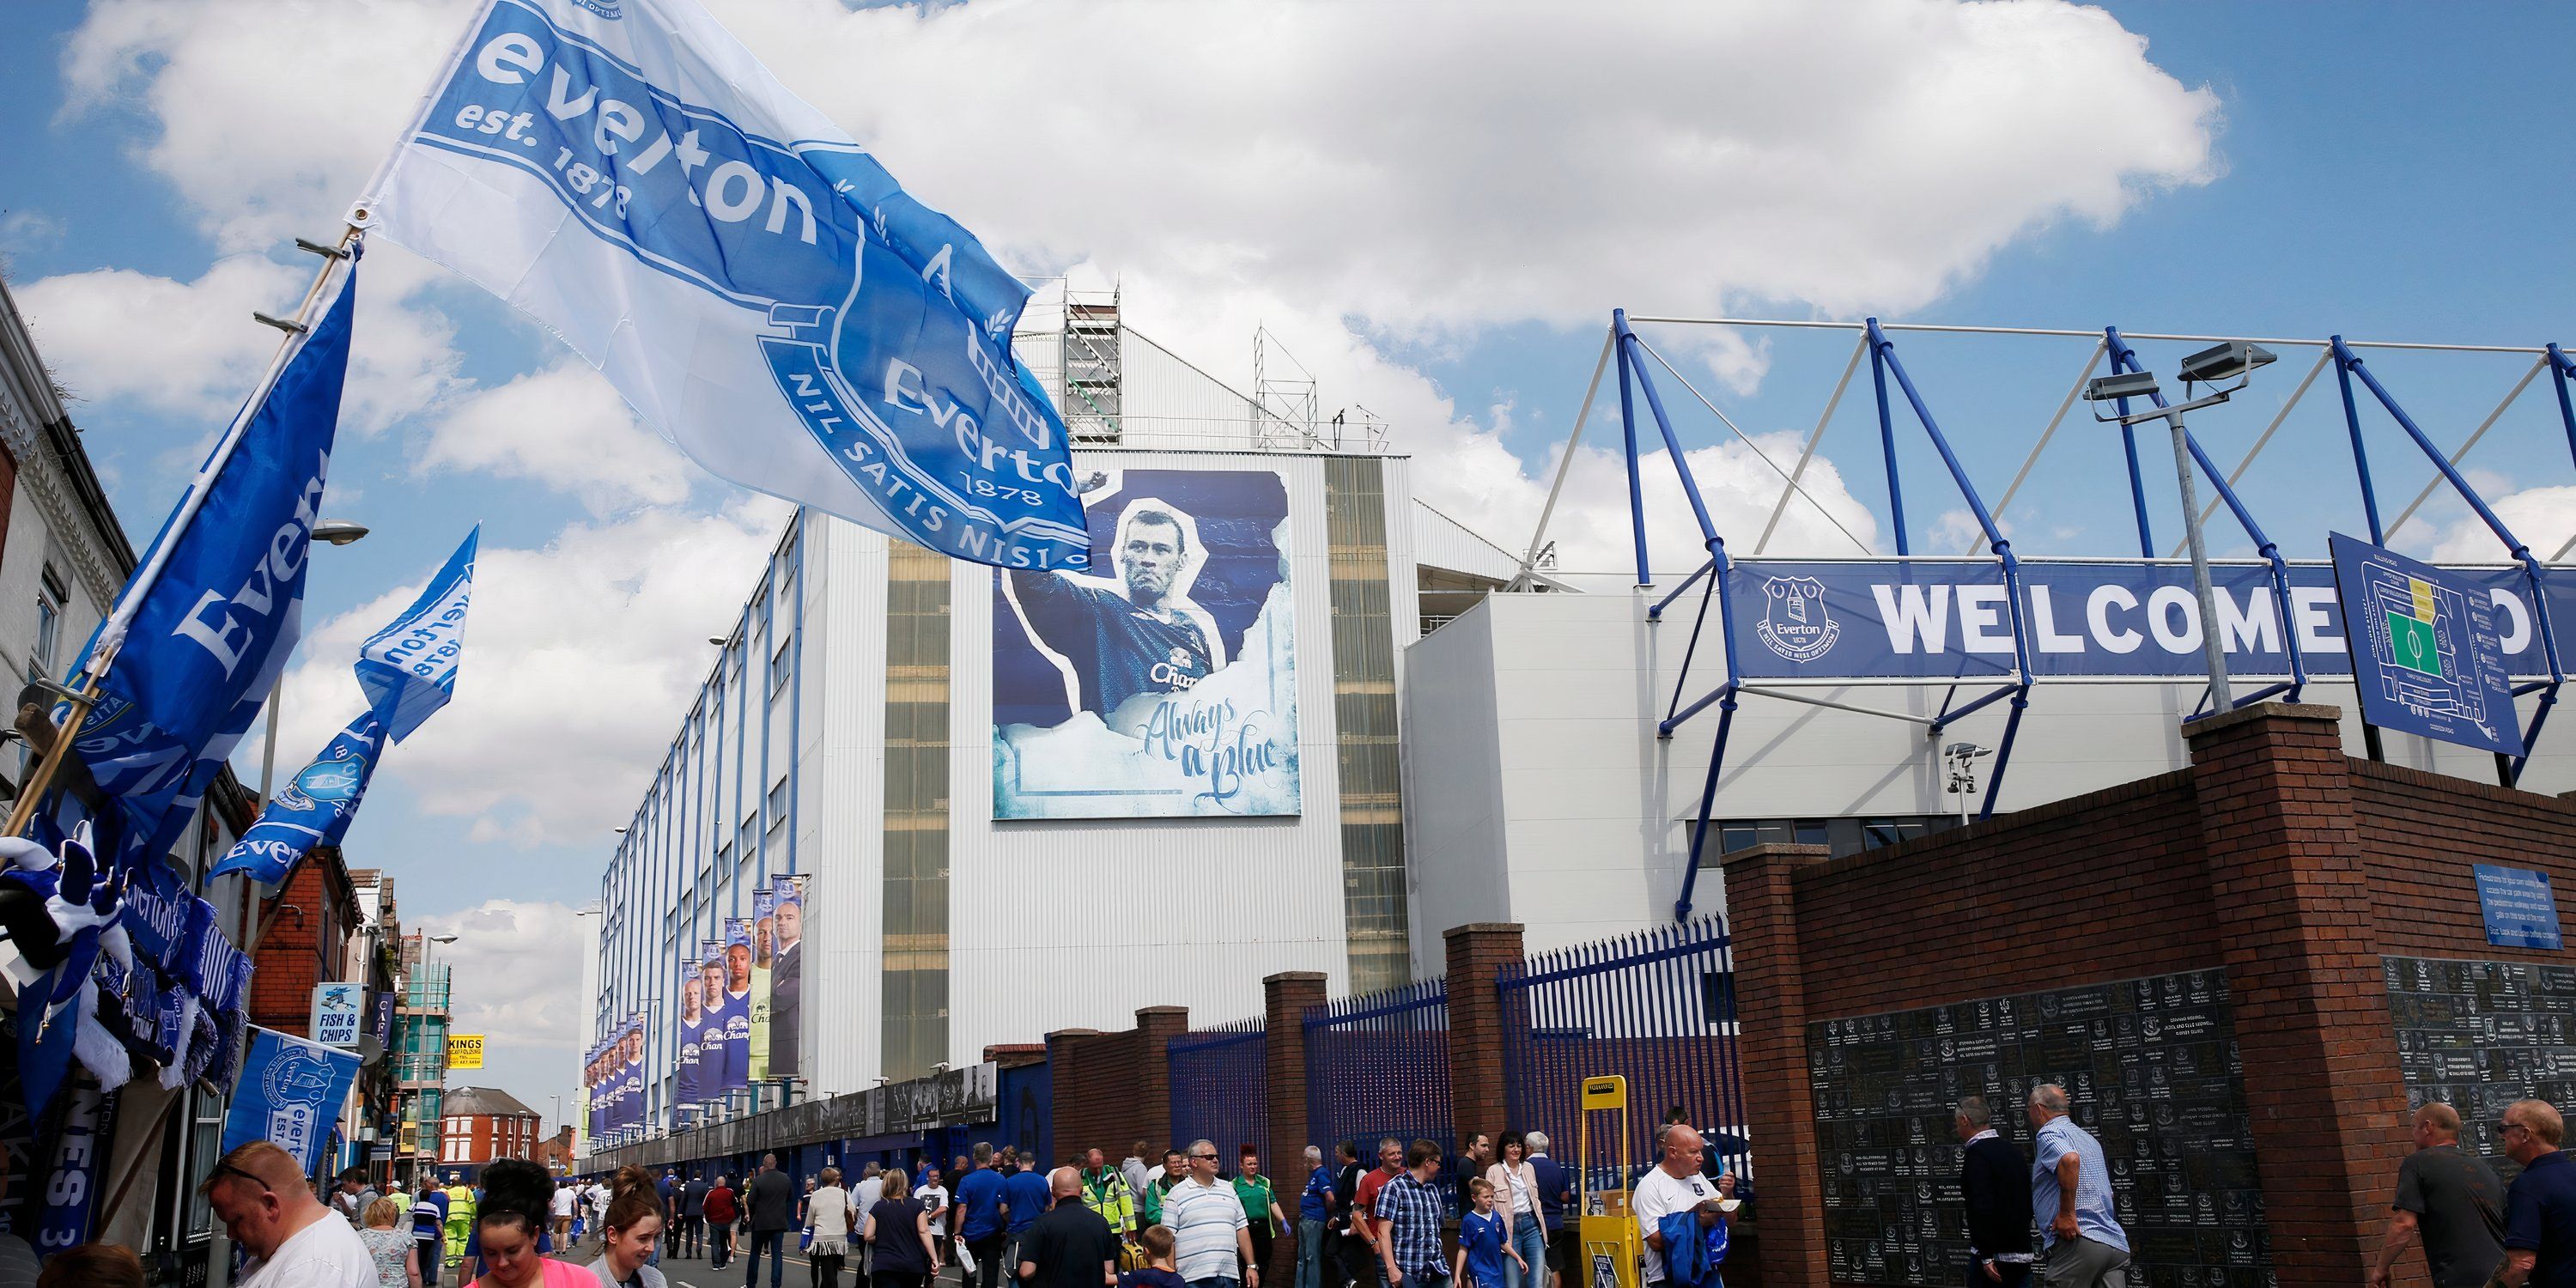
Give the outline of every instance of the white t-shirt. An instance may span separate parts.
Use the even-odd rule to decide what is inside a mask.
[[[552,1196],[551,1205],[551,1213],[556,1217],[569,1219],[574,1214],[579,1196],[572,1187],[564,1186],[557,1189]]]
[[[1677,1179],[1660,1165],[1650,1169],[1636,1186],[1630,1202],[1639,1222],[1647,1282],[1660,1282],[1666,1278],[1664,1258],[1644,1237],[1656,1234],[1661,1221],[1667,1216],[1694,1208],[1709,1199],[1719,1197],[1715,1183],[1697,1172]]]
[[[373,1288],[378,1279],[372,1254],[352,1227],[326,1213],[283,1243],[272,1257],[250,1261],[236,1281],[236,1288]]]
[[[594,1183],[587,1191],[587,1195],[594,1219],[604,1220],[605,1215],[611,1199],[611,1192],[606,1186]]]
[[[915,1189],[913,1197],[922,1201],[927,1209],[936,1209],[929,1219],[928,1230],[935,1236],[945,1234],[947,1210],[950,1203],[950,1193],[944,1185],[925,1185]]]

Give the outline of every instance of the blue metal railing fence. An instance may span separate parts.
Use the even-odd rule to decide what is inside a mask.
[[[1737,1058],[1733,980],[1728,936],[1719,917],[1705,917],[1505,964],[1496,979],[1504,1021],[1503,1048],[1511,1129],[1546,1131],[1556,1157],[1570,1158],[1577,1138],[1583,1079],[1618,1073],[1628,1081],[1631,1156],[1642,1163],[1654,1160],[1653,1134],[1673,1108],[1706,1133],[1714,1147],[1709,1166],[1749,1176],[1750,1150]]]
[[[1316,1143],[1328,1149],[1342,1141],[1357,1141],[1364,1161],[1374,1161],[1376,1140],[1389,1136],[1405,1142],[1426,1138],[1440,1145],[1454,1175],[1457,1146],[1449,1068],[1449,1031],[1446,981],[1428,979],[1377,993],[1333,1000],[1307,1010],[1302,1022],[1307,1062],[1309,1130]]]
[[[1246,1144],[1258,1150],[1265,1171],[1277,1172],[1281,1163],[1273,1158],[1267,1138],[1268,1123],[1267,1030],[1263,1017],[1256,1017],[1174,1036],[1167,1045],[1171,1093],[1171,1142],[1178,1148],[1203,1137],[1217,1144],[1224,1173],[1233,1175],[1239,1149]]]

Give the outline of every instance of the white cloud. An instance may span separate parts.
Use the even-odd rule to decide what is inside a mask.
[[[482,545],[456,698],[404,743],[387,751],[380,774],[400,781],[426,814],[476,819],[474,841],[520,845],[595,839],[629,816],[679,718],[713,663],[707,637],[727,632],[787,513],[784,504],[756,498],[717,516],[653,509],[616,522],[569,525],[542,551]],[[398,588],[310,630],[287,684],[279,755],[286,764],[319,748],[362,707],[350,666],[360,642],[418,595],[418,584]]]
[[[493,899],[456,913],[421,917],[416,927],[432,935],[455,935],[458,942],[438,948],[438,963],[452,966],[453,1026],[457,1032],[486,1034],[491,1045],[575,1049],[586,1007],[565,1004],[566,985],[580,978],[579,927],[575,908],[561,903]]]
[[[1266,322],[1322,380],[1330,398],[1376,409],[1417,458],[1419,490],[1507,537],[1534,521],[1543,489],[1498,438],[1378,344],[1384,337],[1444,346],[1493,323],[1596,320],[1612,304],[1712,313],[1731,301],[1794,301],[1832,312],[1919,308],[2027,231],[2069,218],[2107,226],[2153,191],[2215,177],[2218,101],[2150,64],[2143,41],[2098,8],[1897,0],[1588,6],[1578,18],[1546,4],[1394,7],[1003,2],[848,10],[835,0],[717,0],[716,12],[779,76],[875,149],[920,197],[961,217],[1014,264],[1124,282],[1147,332],[1205,364]],[[70,42],[64,62],[72,109],[137,99],[161,125],[138,154],[177,186],[224,245],[251,245],[331,225],[370,175],[467,16],[465,0],[103,1]],[[1768,352],[1726,332],[1671,341],[1735,391],[1761,379]],[[1051,84],[1082,66],[1083,93],[1032,99],[1002,88]],[[530,469],[524,453],[484,453],[493,469]],[[588,484],[656,495],[654,478]],[[296,121],[295,129],[238,129],[243,119]],[[298,74],[274,73],[288,43]]]
[[[254,311],[287,318],[302,299],[318,261],[282,265],[253,252],[222,257],[192,282],[121,269],[105,269],[41,278],[16,294],[44,355],[75,395],[94,406],[125,405],[198,419],[208,440],[240,405],[277,351],[283,335],[251,318]],[[428,266],[413,256],[371,255],[362,272],[342,423],[367,434],[443,399],[459,384],[452,327],[442,315],[410,299],[428,280]]]
[[[2532,488],[2500,495],[2493,491],[2485,492],[2491,508],[2510,530],[2542,560],[2550,560],[2576,533],[2576,485]],[[2433,562],[2499,562],[2508,558],[2509,552],[2480,518],[2463,510],[2459,518],[2443,528],[2428,557]]]
[[[638,503],[672,504],[688,497],[691,471],[682,456],[638,422],[607,380],[580,360],[568,358],[540,371],[477,392],[457,402],[431,426],[428,445],[419,462],[421,469],[464,468],[549,484],[577,495],[595,515]]]

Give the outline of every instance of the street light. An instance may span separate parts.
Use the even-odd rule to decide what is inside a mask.
[[[2249,341],[2227,341],[2189,355],[2180,363],[2186,402],[2166,405],[2154,374],[2143,369],[2092,379],[2084,392],[2088,401],[2099,402],[2144,398],[2154,400],[2154,409],[2111,416],[2095,415],[2096,421],[2127,426],[2160,419],[2168,423],[2175,459],[2188,547],[2190,552],[2213,714],[2232,709],[2232,697],[2202,529],[2184,413],[2223,403],[2250,383],[2251,372],[2276,360],[2273,352]],[[2211,384],[2231,380],[2236,382],[2195,399],[2190,395],[2194,383]]]
[[[265,735],[259,796],[261,807],[265,809],[271,797],[277,737],[282,703],[284,669],[282,665],[267,702]],[[323,519],[314,524],[309,535],[311,541],[323,543],[335,548],[347,546],[365,537],[371,529],[354,521]]]

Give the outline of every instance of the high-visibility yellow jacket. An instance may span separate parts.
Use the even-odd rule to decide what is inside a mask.
[[[1086,1173],[1084,1177],[1084,1203],[1087,1208],[1102,1218],[1114,1232],[1124,1236],[1135,1231],[1135,1212],[1134,1197],[1121,1173],[1114,1168],[1104,1168],[1095,1173]]]

